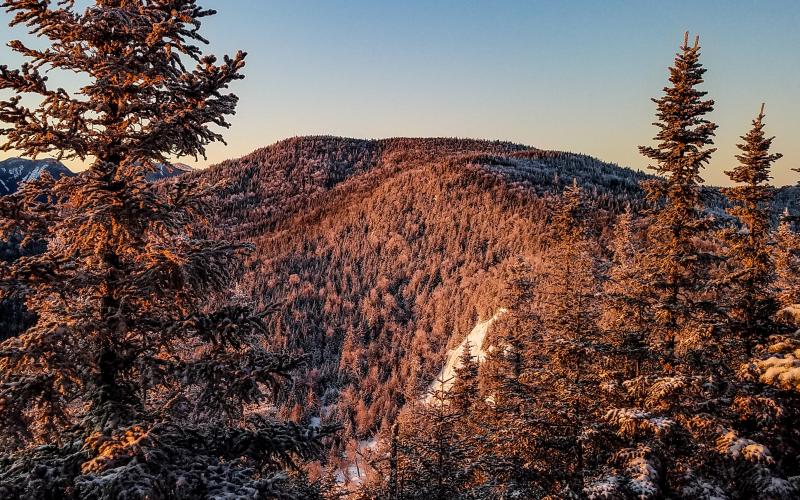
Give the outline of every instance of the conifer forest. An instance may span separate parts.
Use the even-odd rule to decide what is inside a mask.
[[[228,138],[252,59],[244,52],[213,56],[204,27],[212,17],[223,23],[229,3],[220,3],[220,14],[196,0],[1,0],[11,25],[1,33],[21,64],[0,63],[0,149],[26,159],[0,166],[0,343],[0,499],[426,499],[800,499],[800,187],[773,185],[775,167],[789,169],[775,145],[767,89],[743,97],[751,121],[719,124],[737,135],[737,155],[719,159],[714,95],[708,89],[700,36],[675,32],[674,56],[647,104],[654,122],[635,124],[653,138],[637,148],[649,169],[636,170],[583,155],[500,141],[450,138],[353,139],[323,135],[295,136],[206,168],[190,168],[175,159],[202,159],[210,147]],[[50,83],[59,72],[81,78],[78,91]],[[719,188],[703,180],[715,168],[728,178]],[[63,164],[86,165],[76,173]]]

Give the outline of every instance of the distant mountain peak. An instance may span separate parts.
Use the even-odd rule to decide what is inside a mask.
[[[47,172],[52,176],[57,179],[65,176],[70,177],[76,175],[59,161],[51,158],[47,159],[31,159],[12,157],[5,160],[0,161],[0,196],[13,193],[19,189],[20,185],[39,178],[43,172]]]
[[[22,184],[39,178],[43,172],[47,172],[56,179],[63,177],[72,177],[77,175],[59,161],[51,158],[41,159],[31,159],[15,157],[11,157],[0,161],[0,196],[11,194],[17,191]],[[155,171],[144,176],[148,182],[154,182],[162,179],[175,177],[196,170],[189,165],[182,163],[167,164],[157,164]]]
[[[155,166],[155,170],[145,176],[146,180],[152,182],[162,179],[170,178],[194,171],[194,168],[184,163],[161,163]]]

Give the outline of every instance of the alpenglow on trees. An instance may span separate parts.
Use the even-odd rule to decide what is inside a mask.
[[[209,209],[205,196],[211,188],[195,181],[170,183],[158,194],[143,180],[154,164],[174,155],[202,155],[207,144],[223,139],[212,127],[224,127],[238,100],[226,87],[243,76],[244,52],[218,62],[195,45],[206,42],[199,31],[202,19],[215,13],[189,0],[98,0],[80,13],[71,1],[6,0],[1,5],[14,16],[10,26],[27,26],[32,34],[48,40],[48,48],[36,49],[14,40],[9,45],[28,60],[18,71],[0,65],[0,89],[15,94],[0,104],[2,147],[34,156],[45,153],[93,161],[87,174],[57,182],[45,177],[0,200],[0,228],[3,238],[18,237],[21,245],[45,250],[0,265],[0,292],[4,298],[20,299],[38,317],[32,327],[0,344],[0,498],[99,498],[308,497],[310,492],[283,471],[290,462],[316,454],[319,436],[313,431],[270,419],[260,404],[302,360],[298,357],[272,353],[263,346],[268,311],[253,311],[244,299],[212,311],[208,305],[232,280],[232,267],[247,246],[204,239],[197,223]],[[75,92],[50,87],[44,72],[60,70],[77,74],[89,82]],[[39,96],[39,105],[27,108],[23,95]]]
[[[736,156],[739,164],[726,173],[731,180],[739,184],[731,188],[724,189],[723,193],[736,204],[729,212],[742,223],[741,229],[729,229],[724,236],[729,248],[728,256],[734,270],[723,279],[730,290],[727,294],[732,326],[740,338],[748,355],[752,355],[754,345],[764,342],[776,329],[772,318],[778,309],[777,291],[775,286],[776,274],[772,243],[769,206],[773,199],[774,188],[769,185],[771,165],[783,156],[779,153],[769,153],[774,137],[766,137],[764,131],[764,104],[753,121],[751,130],[742,137],[743,142],[737,146],[742,153]]]
[[[691,45],[687,36],[678,52],[664,96],[658,99],[658,147],[643,149],[664,177],[649,185],[652,202],[642,218],[631,208],[618,217],[613,238],[603,238],[603,211],[585,209],[578,185],[549,200],[551,238],[529,244],[528,252],[499,277],[509,283],[505,293],[493,299],[508,309],[486,334],[483,363],[460,372],[449,393],[437,395],[433,408],[418,408],[411,425],[400,425],[386,452],[389,473],[365,480],[361,498],[441,498],[482,498],[697,499],[725,498],[796,499],[800,493],[800,444],[796,424],[800,418],[800,337],[774,316],[776,261],[782,277],[777,281],[790,304],[797,295],[797,235],[784,223],[777,239],[786,245],[775,260],[768,255],[773,237],[767,223],[770,167],[780,156],[770,152],[771,140],[763,134],[763,116],[758,117],[740,147],[739,164],[729,174],[739,184],[725,191],[735,206],[728,217],[712,218],[700,196],[699,175],[706,162],[714,126],[703,117],[712,106],[698,87],[702,83],[698,41]],[[477,387],[475,392],[457,391],[458,386]]]
[[[707,165],[716,149],[711,147],[717,126],[704,117],[713,110],[714,100],[704,99],[706,92],[698,88],[706,71],[700,62],[699,36],[690,45],[688,32],[670,70],[670,86],[664,88],[665,95],[653,100],[657,107],[657,146],[640,146],[640,152],[655,163],[650,167],[666,179],[645,185],[648,196],[655,205],[664,200],[663,206],[653,214],[649,237],[649,249],[643,263],[643,273],[646,295],[650,295],[656,332],[651,332],[651,341],[662,344],[666,363],[672,363],[675,357],[681,358],[701,344],[708,334],[710,323],[705,305],[697,296],[709,271],[709,258],[697,245],[696,239],[708,230],[710,221],[703,213],[700,203],[701,170]]]

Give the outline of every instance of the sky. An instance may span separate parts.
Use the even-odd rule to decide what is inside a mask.
[[[667,81],[668,69],[686,30],[701,35],[702,62],[707,69],[705,89],[717,104],[710,118],[718,124],[716,145],[719,149],[703,175],[708,184],[729,185],[723,172],[735,166],[736,142],[748,129],[762,102],[766,103],[767,134],[775,135],[774,149],[785,156],[774,168],[775,185],[795,184],[800,174],[790,170],[800,166],[800,0],[585,0],[403,0],[200,0],[200,4],[220,11],[203,23],[210,51],[219,55],[247,50],[246,79],[233,84],[241,103],[225,135],[228,143],[209,146],[207,160],[183,159],[197,168],[239,156],[287,137],[318,134],[364,138],[448,136],[506,140],[542,148],[584,153],[639,170],[649,165],[636,146],[653,144],[655,106],[649,98],[660,96]],[[0,61],[14,66],[20,60],[3,48]],[[24,38],[24,30],[4,30],[5,38]],[[0,13],[0,22],[7,22],[9,15]]]

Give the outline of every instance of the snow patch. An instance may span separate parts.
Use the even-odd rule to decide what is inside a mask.
[[[660,479],[658,471],[654,465],[644,457],[634,457],[628,462],[626,470],[629,477],[630,489],[637,498],[653,498],[660,494],[660,490],[658,484]]]
[[[338,470],[335,475],[337,483],[342,484],[356,486],[360,485],[365,478],[367,462],[364,458],[377,448],[378,442],[376,436],[366,440],[359,440],[356,454],[353,458],[353,462],[349,463],[346,468]]]
[[[768,448],[749,439],[739,437],[731,430],[717,439],[717,448],[719,452],[724,453],[735,459],[742,459],[754,463],[771,464],[775,462]]]
[[[796,327],[800,325],[800,304],[793,304],[783,308],[775,314],[775,318],[779,321]]]
[[[31,170],[20,182],[23,183],[38,179],[40,178],[42,173],[46,167],[43,165],[35,165]]]
[[[757,361],[757,367],[761,373],[760,378],[762,382],[780,387],[789,390],[800,391],[800,348],[793,353],[786,354],[784,357],[771,357],[765,360]]]
[[[485,359],[486,353],[483,348],[484,341],[487,333],[491,325],[504,314],[508,311],[502,307],[490,318],[486,320],[478,322],[473,329],[459,345],[448,351],[445,364],[438,375],[428,388],[424,401],[429,402],[435,393],[442,390],[445,391],[449,390],[455,380],[456,369],[460,368],[460,357],[467,342],[470,344],[470,353],[476,358],[479,363]]]

